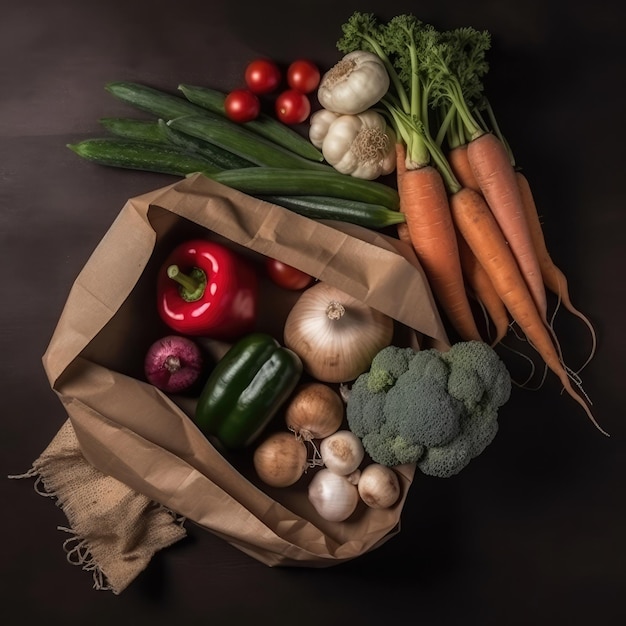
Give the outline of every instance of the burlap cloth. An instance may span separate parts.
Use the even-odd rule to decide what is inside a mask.
[[[69,527],[58,527],[71,535],[62,542],[68,561],[93,574],[94,588],[119,594],[145,569],[156,552],[171,545],[186,536],[183,519],[112,477],[103,474],[84,459],[69,418],[26,474],[10,478],[36,477],[35,487],[39,494],[54,498],[67,517]]]

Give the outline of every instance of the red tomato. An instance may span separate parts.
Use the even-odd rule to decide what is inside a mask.
[[[301,290],[307,287],[314,281],[313,277],[298,269],[272,258],[267,258],[266,263],[266,270],[271,280],[280,287],[290,290]]]
[[[260,112],[260,102],[258,97],[250,91],[245,89],[236,89],[227,94],[224,103],[224,107],[227,117],[233,121],[241,123],[250,121],[256,118]]]
[[[256,94],[264,94],[269,93],[277,89],[280,84],[282,78],[280,69],[276,63],[267,59],[256,59],[248,64],[245,70],[245,80],[246,84],[251,91]]]
[[[304,122],[310,114],[311,110],[311,105],[308,97],[302,92],[292,89],[288,89],[280,94],[277,98],[275,104],[276,117],[282,122],[286,124],[298,124]]]
[[[305,93],[309,93],[313,91],[318,87],[321,77],[320,72],[317,66],[309,60],[299,59],[290,64],[287,71],[287,82],[290,88]]]

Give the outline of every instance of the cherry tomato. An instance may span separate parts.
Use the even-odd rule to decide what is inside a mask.
[[[246,89],[236,89],[227,94],[224,103],[224,109],[227,117],[233,121],[241,123],[247,122],[256,118],[260,112],[260,102],[258,97],[253,93]]]
[[[290,290],[301,290],[306,288],[314,281],[313,277],[300,270],[275,259],[267,258],[266,263],[266,270],[271,280],[280,287]]]
[[[249,90],[256,94],[267,94],[277,89],[280,84],[282,77],[280,69],[276,63],[268,59],[256,59],[247,65],[244,76],[246,84]]]
[[[287,70],[287,82],[290,88],[305,93],[309,93],[313,91],[318,87],[321,76],[320,72],[317,66],[309,60],[303,59],[299,59],[290,64]]]
[[[288,89],[280,94],[277,98],[275,104],[276,117],[282,122],[286,124],[298,124],[304,122],[310,114],[311,110],[311,105],[308,97],[303,93],[294,89]]]

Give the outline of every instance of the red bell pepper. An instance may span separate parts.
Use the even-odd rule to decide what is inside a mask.
[[[160,317],[169,327],[181,334],[203,336],[228,341],[239,337],[253,329],[257,314],[258,286],[257,274],[248,260],[221,244],[201,239],[194,239],[178,245],[166,259],[159,272],[157,284],[158,297],[157,306]]]

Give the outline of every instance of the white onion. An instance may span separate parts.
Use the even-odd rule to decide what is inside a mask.
[[[390,344],[393,337],[394,326],[393,319],[327,283],[318,282],[302,293],[292,308],[286,320],[284,330],[284,344],[298,354],[306,371],[316,379],[323,382],[336,383],[351,381],[369,369],[373,357],[383,348]]]
[[[335,473],[346,476],[355,471],[361,463],[364,457],[364,448],[360,439],[351,430],[340,430],[322,440],[319,447],[321,458],[324,466]]]
[[[254,450],[253,463],[258,476],[266,484],[273,487],[289,487],[299,480],[308,466],[306,445],[303,440],[299,439],[291,432],[277,432],[270,435]]]
[[[331,387],[323,383],[312,381],[300,385],[295,391],[285,409],[285,419],[287,427],[306,441],[314,439],[322,439],[336,432],[342,424],[344,413],[344,405],[341,396]]]
[[[308,491],[308,498],[319,515],[329,521],[337,522],[346,520],[355,510],[359,501],[358,488],[346,476],[342,476],[324,468],[317,472],[309,484]]]
[[[371,463],[364,468],[361,472],[357,487],[360,496],[367,506],[374,509],[381,509],[388,508],[397,502],[400,495],[400,486],[398,476],[392,468],[376,463]]]

